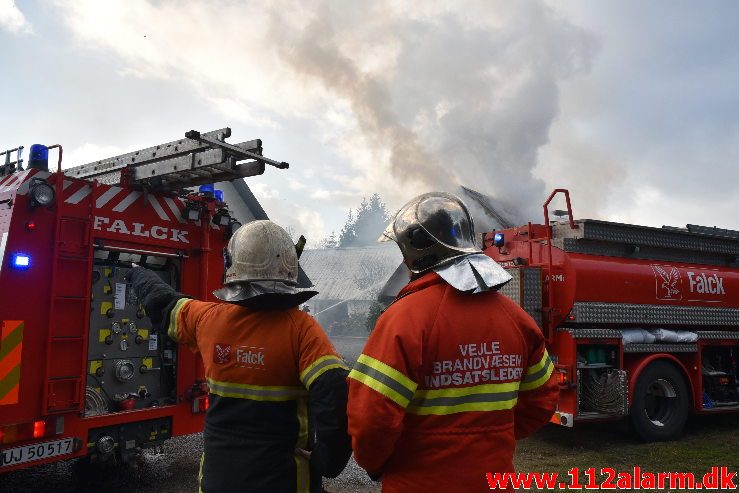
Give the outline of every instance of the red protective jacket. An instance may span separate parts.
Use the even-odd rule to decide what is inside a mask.
[[[541,331],[530,317],[517,305],[503,295],[493,291],[474,294],[457,291],[433,272],[409,284],[381,317],[350,375],[348,415],[355,459],[372,475],[382,475],[384,492],[468,492],[489,490],[485,472],[513,472],[512,460],[516,439],[526,437],[548,422],[556,408],[558,387],[552,375],[553,365],[547,353]]]

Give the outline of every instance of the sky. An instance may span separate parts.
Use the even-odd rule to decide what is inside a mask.
[[[262,138],[265,156],[292,164],[288,171],[268,167],[264,175],[246,180],[272,219],[305,234],[312,244],[341,229],[349,209],[378,192],[392,211],[417,194],[433,190],[456,191],[461,184],[498,198],[522,220],[542,221],[541,205],[554,187],[571,190],[574,218],[594,218],[655,226],[695,224],[739,229],[739,24],[738,1],[544,1],[289,1],[253,2],[230,0],[0,0],[0,149],[36,143],[63,144],[66,168],[181,138],[185,131],[232,127],[231,143]]]

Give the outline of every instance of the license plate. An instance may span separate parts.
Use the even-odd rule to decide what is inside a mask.
[[[0,452],[0,468],[37,460],[68,454],[74,451],[74,438],[66,438],[60,440],[40,443],[13,448],[5,449]]]

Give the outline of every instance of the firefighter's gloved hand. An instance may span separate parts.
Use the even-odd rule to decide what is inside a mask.
[[[154,324],[159,324],[167,317],[168,313],[165,313],[170,304],[180,298],[187,297],[181,293],[176,292],[171,286],[166,283],[156,274],[150,270],[142,267],[135,267],[128,272],[127,279],[132,285],[133,290],[140,302],[145,308],[147,313]]]
[[[326,444],[319,441],[317,441],[312,444],[313,450],[307,453],[310,460],[311,468],[319,471],[322,476],[329,478],[335,478],[343,471],[346,465],[346,461],[336,460],[336,458],[332,457],[331,450]]]

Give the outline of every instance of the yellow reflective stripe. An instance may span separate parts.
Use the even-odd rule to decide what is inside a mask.
[[[363,354],[358,359],[356,365],[348,376],[364,384],[388,398],[403,408],[407,407],[413,397],[417,384],[397,370],[382,362]]]
[[[171,310],[170,315],[169,323],[167,332],[169,337],[174,341],[179,342],[178,321],[178,317],[181,310],[186,304],[193,300],[186,298],[182,298],[177,301],[173,309]]]
[[[297,400],[297,414],[299,425],[299,429],[298,438],[296,444],[296,448],[307,449],[309,437],[308,424],[308,417],[307,402],[305,398]],[[294,453],[296,465],[296,491],[299,493],[308,493],[310,488],[310,469],[308,460]]]
[[[309,388],[312,383],[321,375],[327,371],[333,369],[343,369],[348,370],[347,365],[338,357],[334,355],[328,355],[319,358],[310,365],[300,374],[300,378],[306,388]]]
[[[200,465],[199,469],[198,478],[198,493],[203,493],[202,486],[203,473],[204,457],[204,451],[201,455]]]
[[[544,368],[547,363],[549,356],[547,350],[545,349],[542,357],[540,361],[534,365],[527,368],[525,374],[528,375],[535,373]]]
[[[547,360],[548,363],[546,367],[541,370],[541,376],[533,380],[525,381],[521,383],[520,388],[521,391],[526,391],[535,389],[547,383],[554,370],[554,365],[549,358]]]
[[[407,412],[411,414],[422,415],[445,415],[454,414],[462,412],[483,411],[488,411],[509,410],[515,407],[518,398],[513,399],[501,401],[464,403],[455,405],[441,406],[413,407],[408,407]]]
[[[410,402],[410,397],[401,394],[392,388],[368,375],[354,369],[349,373],[349,378],[351,378],[366,385],[394,402],[403,408],[406,408]]]
[[[307,391],[301,387],[269,386],[261,386],[219,381],[207,377],[210,392],[221,397],[226,397],[247,399],[261,401],[287,401],[296,399],[307,396]]]
[[[357,362],[368,366],[387,376],[400,384],[412,392],[415,392],[417,385],[415,382],[402,373],[382,362],[364,354],[361,354],[358,359]]]
[[[496,384],[486,384],[468,387],[427,390],[420,390],[416,392],[407,410],[410,414],[425,415],[444,415],[472,411],[490,411],[511,409],[516,406],[519,382]]]
[[[519,387],[519,382],[509,382],[511,383],[490,384],[486,384],[467,387],[462,387],[428,390],[424,389],[416,391],[415,395],[413,400],[422,399],[448,398],[463,397],[478,394],[504,393],[517,391]]]

